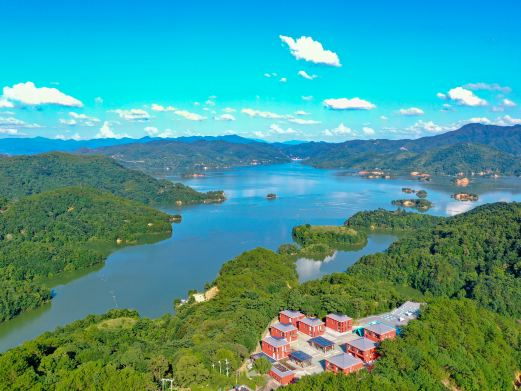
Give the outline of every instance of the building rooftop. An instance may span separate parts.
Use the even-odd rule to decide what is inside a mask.
[[[277,362],[273,358],[263,352],[259,352],[254,354],[251,356],[251,359],[255,361],[261,358],[265,358],[271,363]]]
[[[281,377],[285,377],[294,373],[293,370],[290,369],[279,363],[277,363],[272,366],[271,370],[279,376]]]
[[[354,347],[362,351],[364,351],[372,349],[376,347],[377,345],[376,343],[368,339],[368,338],[363,337],[350,341],[349,340],[346,344]]]
[[[331,313],[333,314],[328,314],[327,317],[339,322],[344,322],[350,320],[352,320],[353,319],[347,316],[348,315],[341,314],[337,314]]]
[[[284,346],[288,344],[288,341],[284,338],[278,338],[270,336],[269,336],[262,340],[272,346],[279,347]]]
[[[321,336],[316,336],[318,337],[311,338],[308,342],[319,346],[324,348],[327,347],[334,346],[335,344],[334,342],[327,339]]]
[[[293,324],[289,324],[278,322],[271,326],[272,327],[283,332],[287,332],[296,330],[296,328]]]
[[[312,360],[312,356],[302,351],[294,351],[290,353],[290,358],[300,362],[304,362]]]
[[[380,335],[388,333],[396,330],[395,328],[387,325],[383,323],[376,323],[365,326],[364,329],[368,330]]]
[[[346,353],[342,353],[326,359],[326,361],[330,362],[332,364],[341,369],[345,369],[361,363],[363,363],[363,361],[357,358],[350,354]]]
[[[282,314],[283,314],[291,318],[302,316],[304,316],[305,315],[298,311],[288,310],[284,310],[279,313]]]
[[[308,317],[303,319],[299,321],[310,326],[318,326],[324,324],[321,319],[315,318],[310,318]]]

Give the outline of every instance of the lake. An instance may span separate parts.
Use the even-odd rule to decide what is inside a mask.
[[[299,224],[342,224],[345,219],[358,211],[379,208],[395,209],[390,202],[395,199],[411,197],[401,192],[402,186],[426,190],[435,206],[428,212],[437,215],[454,215],[486,202],[521,200],[521,178],[478,179],[464,191],[480,194],[480,200],[476,203],[455,201],[449,196],[458,190],[447,178],[435,178],[432,183],[422,183],[407,178],[391,180],[371,180],[349,175],[333,170],[319,170],[297,163],[279,165],[248,167],[222,172],[213,172],[204,177],[189,179],[172,178],[202,191],[223,189],[229,199],[221,204],[191,206],[179,209],[165,209],[169,213],[183,215],[183,223],[174,225],[173,237],[158,243],[126,248],[112,254],[103,266],[61,277],[55,281],[55,296],[51,303],[0,325],[0,352],[45,332],[93,313],[102,313],[112,308],[134,308],[146,317],[157,317],[173,310],[173,298],[184,298],[190,289],[203,289],[205,283],[213,280],[224,262],[247,250],[260,246],[276,250],[280,244],[291,242],[291,228]],[[336,271],[343,271],[363,255],[385,250],[395,239],[389,235],[372,235],[364,249],[351,252],[338,252],[323,262],[301,259],[296,262],[300,280],[305,281]],[[275,193],[278,197],[274,200],[266,200],[267,193]]]

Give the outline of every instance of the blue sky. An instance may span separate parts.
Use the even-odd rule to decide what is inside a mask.
[[[0,64],[0,137],[35,136],[70,138],[168,136],[234,133],[249,137],[277,140],[301,139],[339,141],[356,138],[391,138],[416,137],[448,131],[470,121],[508,125],[521,122],[521,31],[518,26],[521,3],[510,1],[438,1],[434,2],[398,1],[349,2],[345,1],[314,2],[236,1],[217,2],[131,1],[59,1],[31,1],[5,3],[0,6]]]

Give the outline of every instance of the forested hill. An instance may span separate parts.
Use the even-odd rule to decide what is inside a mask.
[[[302,144],[287,152],[307,158],[307,163],[321,168],[341,168],[357,170],[378,168],[395,172],[426,171],[432,174],[455,174],[459,172],[467,173],[485,171],[509,175],[521,175],[521,125],[506,127],[476,124],[468,124],[457,130],[434,136],[411,140],[358,140],[335,144]]]
[[[389,281],[401,285],[410,286],[426,294],[453,298],[464,297],[473,299],[483,306],[501,314],[521,318],[521,245],[521,203],[496,203],[482,206],[460,215],[447,218],[435,218],[419,216],[414,214],[379,211],[356,215],[347,221],[346,225],[360,229],[365,223],[367,228],[401,227],[401,219],[413,224],[422,222],[412,234],[406,236],[394,244],[385,252],[364,257],[349,269],[349,274],[359,276],[364,279]]]
[[[178,183],[176,184],[166,180],[159,180],[141,172],[126,168],[111,158],[102,156],[79,156],[56,152],[37,155],[9,157],[0,157],[0,196],[12,199],[55,189],[66,186],[86,186],[109,192],[122,197],[153,205],[165,205],[179,203],[183,204],[216,201],[223,201],[223,192],[200,193],[189,187]]]
[[[371,372],[363,371],[347,376],[320,375],[304,377],[292,389],[317,391],[343,389],[366,390],[510,390],[521,366],[521,325],[517,320],[519,299],[515,290],[519,276],[521,205],[498,203],[484,206],[456,217],[444,219],[408,213],[378,211],[357,215],[350,220],[352,227],[371,230],[390,229],[406,233],[387,253],[369,256],[354,265],[352,271],[325,276],[321,279],[298,284],[294,258],[263,249],[249,251],[226,263],[213,283],[219,293],[212,299],[198,304],[192,299],[178,307],[175,315],[167,314],[156,320],[141,318],[134,312],[121,310],[102,315],[95,315],[39,337],[0,355],[0,389],[39,388],[52,390],[71,389],[87,389],[95,384],[101,388],[111,386],[129,389],[157,389],[163,377],[173,378],[176,386],[194,389],[230,389],[230,379],[211,367],[213,362],[227,360],[233,374],[258,344],[262,333],[281,308],[290,308],[303,311],[309,315],[322,316],[331,312],[344,312],[357,318],[387,311],[408,300],[427,302],[418,321],[412,321],[395,340],[381,343],[382,355]],[[498,300],[486,301],[487,290],[498,293]],[[242,376],[240,383],[251,381]],[[407,229],[409,223],[417,229]]]
[[[166,140],[154,141],[146,143],[131,144],[92,149],[81,150],[80,153],[91,154],[101,154],[113,157],[127,167],[137,169],[154,174],[165,174],[169,172],[184,173],[200,173],[208,169],[221,169],[260,164],[276,164],[290,161],[288,155],[271,144],[259,142],[232,142],[220,139],[198,139],[190,141]]]
[[[35,307],[50,299],[50,291],[43,285],[45,278],[67,271],[83,269],[102,262],[111,251],[124,245],[134,244],[148,240],[157,240],[167,238],[171,232],[170,216],[137,202],[124,199],[96,189],[73,187],[49,191],[26,197],[14,202],[5,202],[1,205],[0,222],[0,321],[11,318],[24,310]]]

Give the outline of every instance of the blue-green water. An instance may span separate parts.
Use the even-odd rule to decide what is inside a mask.
[[[223,263],[246,250],[261,246],[276,249],[280,244],[291,242],[291,228],[298,224],[342,224],[346,218],[358,211],[382,207],[392,209],[391,200],[409,197],[400,191],[403,186],[427,190],[434,207],[429,213],[440,215],[454,215],[486,202],[521,200],[521,180],[517,178],[477,180],[468,190],[481,195],[478,203],[465,203],[452,200],[449,196],[457,190],[448,179],[437,179],[430,185],[407,179],[387,180],[368,180],[353,176],[345,176],[336,171],[315,169],[296,163],[282,165],[249,167],[225,172],[210,173],[205,177],[182,181],[200,190],[223,189],[229,199],[223,204],[201,205],[166,211],[183,214],[183,223],[174,225],[174,234],[170,239],[154,244],[126,248],[111,255],[103,266],[89,272],[83,272],[57,280],[55,288],[56,296],[50,304],[0,325],[0,352],[44,332],[94,313],[102,313],[114,307],[137,309],[143,316],[156,317],[172,310],[173,298],[184,297],[189,289],[203,289],[205,283],[214,279]],[[301,281],[316,278],[324,274],[344,270],[362,255],[382,251],[388,247],[394,238],[388,235],[374,235],[363,250],[352,252],[339,252],[325,263],[302,259],[296,263]],[[270,192],[277,193],[278,199],[269,201],[265,197]]]

